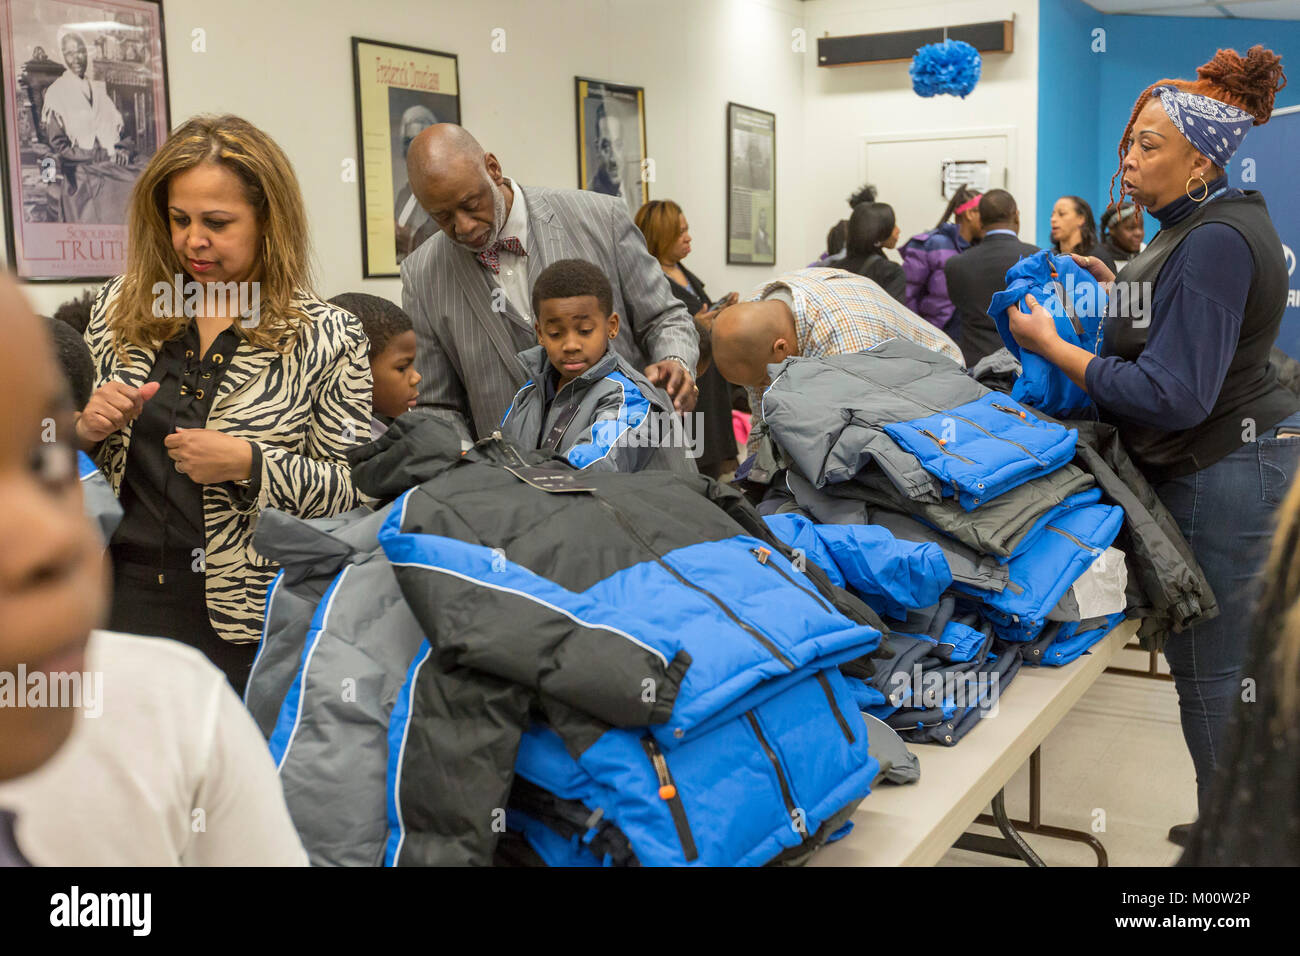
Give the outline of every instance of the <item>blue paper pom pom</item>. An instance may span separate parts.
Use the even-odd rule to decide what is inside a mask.
[[[941,94],[955,95],[964,98],[974,89],[981,73],[981,58],[979,52],[970,44],[963,41],[946,40],[940,43],[929,44],[918,49],[913,59],[910,71],[914,90],[919,96],[929,97]]]

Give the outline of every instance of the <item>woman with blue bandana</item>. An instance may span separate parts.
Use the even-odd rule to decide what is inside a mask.
[[[1198,804],[1204,814],[1216,767],[1223,762],[1223,730],[1241,693],[1246,644],[1275,511],[1300,463],[1300,400],[1280,384],[1268,358],[1287,302],[1288,278],[1282,245],[1260,193],[1230,188],[1224,169],[1251,127],[1269,120],[1276,92],[1286,84],[1279,56],[1257,45],[1244,56],[1222,49],[1194,80],[1161,80],[1139,95],[1119,147],[1123,194],[1159,221],[1160,233],[1115,276],[1094,258],[1073,257],[1102,283],[1114,282],[1099,355],[1061,341],[1050,315],[1030,297],[1028,313],[1011,307],[1011,329],[1019,344],[1047,358],[1090,394],[1104,419],[1117,425],[1124,445],[1181,527],[1217,598],[1220,615],[1170,636],[1164,650],[1178,691],[1183,731],[1197,774]],[[1170,840],[1185,844],[1190,824],[1171,828]]]

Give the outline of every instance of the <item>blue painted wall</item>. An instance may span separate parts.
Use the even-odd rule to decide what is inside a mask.
[[[1260,42],[1280,55],[1290,78],[1288,87],[1279,93],[1274,108],[1300,105],[1300,21],[1292,21],[1103,15],[1079,0],[1040,0],[1037,221],[1035,242],[1044,246],[1050,241],[1050,213],[1059,195],[1075,193],[1089,200],[1098,217],[1107,205],[1110,179],[1118,167],[1117,145],[1138,94],[1160,78],[1195,78],[1197,67],[1211,59],[1217,49],[1230,47],[1242,52]],[[1105,52],[1092,53],[1093,29],[1105,29]],[[1156,233],[1156,222],[1147,216],[1147,239]],[[1250,150],[1249,134],[1241,150]]]

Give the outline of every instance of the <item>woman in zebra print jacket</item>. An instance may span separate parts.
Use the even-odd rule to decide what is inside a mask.
[[[85,335],[96,364],[96,391],[77,420],[77,433],[121,498],[125,516],[110,544],[115,576],[110,629],[175,638],[204,650],[242,692],[260,635],[266,592],[277,568],[257,553],[250,542],[259,511],[267,506],[307,518],[337,514],[362,504],[352,484],[344,451],[367,438],[372,399],[367,340],[359,319],[322,301],[311,290],[306,218],[299,185],[287,157],[266,134],[236,116],[198,117],[178,128],[157,152],[135,186],[130,208],[127,270],[100,290]]]

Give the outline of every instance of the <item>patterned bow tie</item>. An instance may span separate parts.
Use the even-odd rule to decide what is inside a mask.
[[[494,274],[499,274],[499,251],[504,250],[518,256],[526,256],[526,251],[517,237],[511,236],[499,239],[493,243],[485,250],[476,254],[477,258],[483,266],[490,269]]]

